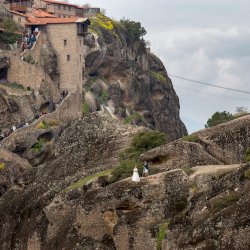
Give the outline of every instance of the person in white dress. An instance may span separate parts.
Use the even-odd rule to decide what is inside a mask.
[[[136,165],[133,170],[133,172],[132,181],[136,182],[140,182],[140,178],[138,173],[138,169]]]

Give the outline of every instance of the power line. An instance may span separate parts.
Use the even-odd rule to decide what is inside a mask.
[[[169,76],[179,79],[191,82],[200,84],[209,86],[218,88],[228,90],[242,93],[246,94],[250,94],[250,92],[236,89],[232,88],[224,87],[213,84],[208,83],[200,81],[194,80],[187,78],[183,77],[170,74],[169,75]]]
[[[231,96],[223,95],[218,95],[210,93],[204,92],[203,92],[196,90],[188,88],[186,88],[182,86],[177,86],[178,84],[176,86],[176,82],[174,85],[177,89],[189,91],[202,94],[209,95],[217,97],[223,97],[227,98],[232,99],[243,101],[250,102],[250,100],[239,98]]]

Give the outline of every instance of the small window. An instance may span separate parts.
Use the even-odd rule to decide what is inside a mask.
[[[67,40],[65,38],[64,42],[64,46],[68,45],[67,44]]]
[[[81,40],[80,38],[79,41],[80,47],[82,45]]]
[[[63,7],[64,11],[65,9],[65,4]]]
[[[67,61],[70,61],[70,55],[67,55]]]
[[[69,5],[69,7],[69,12],[71,9]]]
[[[58,5],[58,9],[60,9],[60,5]]]
[[[80,61],[81,63],[81,58],[82,56],[80,54]]]

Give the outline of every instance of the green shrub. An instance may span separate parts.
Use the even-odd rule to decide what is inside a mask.
[[[138,133],[135,137],[134,137],[130,146],[120,154],[119,159],[119,164],[113,169],[112,174],[111,182],[115,182],[126,178],[130,176],[133,172],[134,165],[135,166],[137,166],[140,173],[141,172],[142,174],[142,168],[143,168],[142,164],[139,160],[140,155],[148,150],[164,144],[166,143],[166,141],[165,134],[158,131],[146,131]],[[157,173],[157,169],[155,168],[150,167],[150,174],[154,174]]]
[[[249,179],[250,179],[250,169],[249,169],[245,171],[244,174],[244,178]]]
[[[142,132],[139,133],[133,138],[132,143],[133,148],[137,151],[142,153],[147,151],[158,146],[162,145],[166,143],[166,135],[163,133],[159,131],[155,131],[150,130]]]
[[[165,223],[160,225],[159,228],[158,234],[157,237],[157,250],[161,250],[162,248],[162,240],[165,239],[166,235],[166,231],[167,231],[169,225],[169,221]]]
[[[49,126],[45,120],[43,121],[36,126],[37,129],[47,129]]]
[[[217,110],[217,112],[213,114],[211,118],[209,118],[206,125],[205,126],[206,128],[218,125],[234,119],[234,116],[230,113],[225,111],[221,112],[218,112]]]
[[[24,61],[30,64],[36,64],[36,63],[31,54],[29,54],[23,58]]]
[[[106,104],[108,100],[109,96],[108,92],[105,90],[103,90],[101,94],[98,98],[98,101],[102,104]]]
[[[5,168],[5,164],[4,163],[0,163],[0,170],[6,169]]]
[[[124,118],[124,124],[129,125],[127,124],[142,123],[146,123],[146,122],[143,116],[137,112],[133,112],[133,114]]]
[[[182,139],[189,142],[198,142],[199,141],[199,137],[195,135],[186,135],[188,136],[183,136]]]
[[[246,152],[246,154],[245,158],[246,162],[250,162],[250,148],[248,148]]]
[[[82,110],[83,114],[86,114],[90,112],[90,108],[87,103],[88,102],[84,102],[82,106]]]
[[[127,29],[128,35],[127,39],[129,43],[135,43],[133,42],[137,41],[141,40],[143,36],[147,33],[144,27],[142,27],[140,22],[136,22],[128,19],[124,19],[120,20],[120,23]]]
[[[210,203],[212,211],[212,212],[216,212],[219,211],[224,208],[238,201],[239,199],[240,198],[238,193],[234,191],[231,192],[222,197],[218,197],[213,199]]]
[[[44,139],[39,139],[31,148],[37,153],[41,153],[42,151],[43,146],[46,142],[46,140]]]
[[[166,80],[166,77],[162,74],[158,72],[155,71],[151,71],[150,74],[154,79],[159,81],[162,82]]]

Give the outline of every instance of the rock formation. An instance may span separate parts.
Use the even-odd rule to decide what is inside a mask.
[[[129,42],[129,32],[121,25],[111,20],[107,22],[112,22],[112,28],[108,29],[103,24],[105,20],[103,16],[99,14],[97,21],[100,25],[96,25],[96,20],[92,20],[93,24],[89,29],[94,29],[94,33],[89,33],[85,40],[85,44],[87,48],[85,62],[86,72],[85,74],[88,80],[85,84],[85,90],[92,91],[99,101],[108,106],[112,110],[114,114],[121,118],[129,117],[137,124],[149,126],[151,128],[165,132],[169,140],[173,140],[181,137],[188,132],[179,117],[179,100],[176,94],[171,81],[162,62],[146,48],[145,42],[140,40],[133,43]],[[103,97],[105,93],[107,97],[105,101]]]

